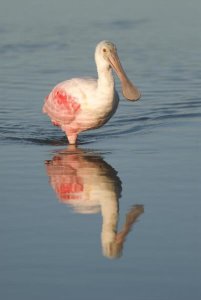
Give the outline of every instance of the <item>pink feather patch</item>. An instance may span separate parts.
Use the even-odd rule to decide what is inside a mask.
[[[72,114],[74,113],[80,108],[80,104],[76,102],[76,98],[71,96],[72,95],[67,94],[65,90],[61,88],[56,88],[53,92],[52,97],[55,102],[57,102],[54,104],[57,104],[70,113],[68,114]]]

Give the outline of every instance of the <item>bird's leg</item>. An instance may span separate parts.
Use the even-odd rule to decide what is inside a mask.
[[[67,137],[70,145],[75,145],[76,144],[77,136],[78,135],[73,134],[75,135],[68,135]]]
[[[70,145],[75,145],[76,143],[77,138],[78,134],[77,131],[71,128],[65,131],[65,132]]]

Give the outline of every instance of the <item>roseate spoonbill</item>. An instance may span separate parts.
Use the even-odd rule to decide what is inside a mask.
[[[131,82],[126,75],[120,62],[115,45],[109,41],[102,41],[96,46],[95,55],[95,59],[97,67],[98,79],[88,78],[75,78],[62,82],[55,86],[48,96],[46,98],[43,108],[43,112],[49,116],[53,124],[60,127],[65,132],[70,144],[75,144],[79,133],[86,130],[99,128],[107,122],[115,112],[117,108],[119,100],[118,94],[115,88],[114,79],[112,73],[113,68],[121,82],[122,92],[125,98],[132,101],[137,101],[140,97],[140,92]]]

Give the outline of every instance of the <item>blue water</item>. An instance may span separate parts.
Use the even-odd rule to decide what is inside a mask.
[[[201,99],[200,95],[201,77],[201,4],[199,0],[139,1],[126,0],[122,1],[65,1],[41,1],[9,0],[0,4],[0,152],[1,156],[0,181],[0,299],[112,299],[171,299],[176,300],[199,299],[201,294],[201,239]],[[80,134],[78,148],[69,147],[63,133],[52,125],[46,116],[41,113],[44,98],[56,83],[75,76],[97,76],[93,58],[95,45],[102,39],[109,39],[116,43],[121,61],[129,76],[142,91],[142,99],[136,103],[127,102],[121,97],[117,113],[103,128]],[[118,242],[108,243],[107,238],[114,233]],[[105,223],[114,220],[114,229],[110,226],[105,230]],[[116,87],[120,93],[120,85],[116,77]]]

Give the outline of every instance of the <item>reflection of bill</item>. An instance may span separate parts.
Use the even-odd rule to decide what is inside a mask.
[[[143,206],[141,205],[134,206],[127,215],[125,223],[122,230],[117,233],[119,199],[121,195],[121,181],[117,175],[117,172],[109,164],[104,161],[102,157],[96,154],[89,152],[70,146],[67,150],[60,152],[54,156],[52,160],[46,161],[46,170],[52,187],[57,195],[60,202],[71,205],[77,213],[96,213],[101,211],[103,219],[102,226],[102,233],[101,235],[103,254],[108,257],[112,258],[119,257],[121,254],[126,235],[130,231],[133,224],[141,213],[143,213]]]

